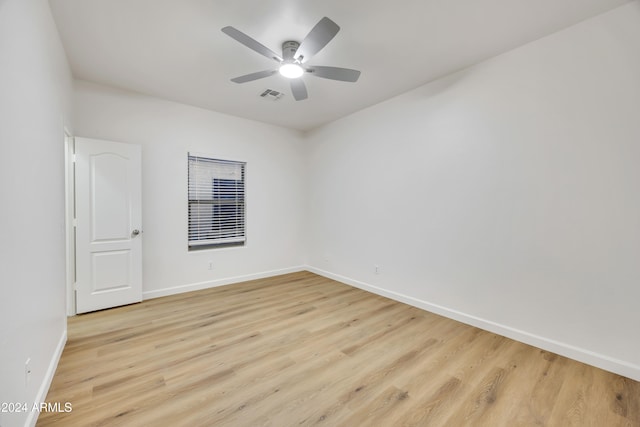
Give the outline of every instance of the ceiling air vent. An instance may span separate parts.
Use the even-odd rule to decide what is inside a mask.
[[[280,99],[284,96],[284,94],[278,91],[269,89],[267,89],[259,95],[263,98],[269,100],[276,101]]]

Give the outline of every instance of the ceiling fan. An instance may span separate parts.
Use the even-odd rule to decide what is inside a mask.
[[[279,63],[279,68],[261,71],[241,76],[231,79],[234,83],[244,83],[271,76],[279,72],[283,76],[289,79],[293,96],[296,101],[305,100],[308,96],[306,86],[301,78],[305,73],[311,75],[322,78],[347,82],[356,82],[360,75],[360,71],[351,69],[326,66],[309,66],[303,65],[327,45],[341,28],[329,18],[323,17],[312,29],[302,42],[290,41],[285,41],[282,46],[282,57],[249,36],[231,26],[224,27],[221,31],[242,44],[260,54]]]

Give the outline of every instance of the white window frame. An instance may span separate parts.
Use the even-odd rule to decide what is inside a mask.
[[[188,249],[193,250],[244,245],[246,240],[246,162],[219,159],[211,156],[188,152],[188,183],[187,187],[188,211]]]

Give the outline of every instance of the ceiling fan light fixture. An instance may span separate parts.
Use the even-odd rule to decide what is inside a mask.
[[[357,81],[361,71],[337,67],[323,66],[302,66],[329,43],[341,28],[329,18],[323,17],[311,30],[301,42],[290,40],[282,42],[282,57],[244,33],[230,26],[222,28],[222,32],[257,53],[278,63],[279,67],[235,77],[230,80],[235,83],[244,83],[272,76],[277,73],[288,79],[293,97],[297,102],[308,98],[307,89],[302,76],[307,74],[326,79],[353,83]]]
[[[279,73],[286,78],[293,79],[301,77],[304,73],[303,68],[299,64],[295,63],[283,63],[279,69]]]

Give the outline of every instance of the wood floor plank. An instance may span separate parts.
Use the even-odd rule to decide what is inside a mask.
[[[495,365],[493,361],[497,351],[504,351],[513,341],[477,329],[455,324],[460,330],[448,333],[453,335],[438,348],[438,353],[423,361],[417,369],[407,370],[408,379],[401,387],[408,392],[410,405],[405,413],[391,413],[388,419],[384,419],[386,425],[414,426],[419,425],[446,425],[446,420],[451,414],[451,408],[456,408],[457,413],[460,409],[460,402],[465,400],[461,397],[466,393],[469,394],[471,387],[478,383]]]
[[[640,426],[640,383],[485,331],[306,272],[301,272],[150,300],[137,304],[69,318],[67,343],[46,400],[74,405],[71,413],[42,412],[37,426],[317,426],[608,426]]]

